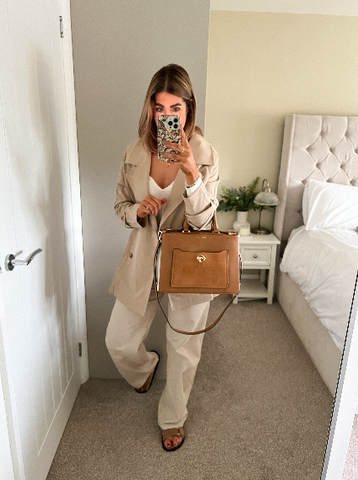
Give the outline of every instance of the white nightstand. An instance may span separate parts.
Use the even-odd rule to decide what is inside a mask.
[[[272,304],[273,299],[277,248],[280,242],[272,233],[268,235],[260,235],[240,236],[239,245],[243,263],[243,272],[245,269],[254,270],[260,270],[260,279],[242,279],[240,292],[233,301],[237,303],[239,298],[267,298],[267,303]]]

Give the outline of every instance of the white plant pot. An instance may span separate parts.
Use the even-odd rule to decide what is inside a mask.
[[[247,211],[241,211],[237,212],[237,217],[233,224],[233,229],[241,235],[243,236],[252,234],[251,233],[250,228],[250,224],[247,219],[248,213]]]

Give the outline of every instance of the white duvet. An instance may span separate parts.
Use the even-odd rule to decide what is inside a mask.
[[[358,267],[358,235],[356,231],[343,229],[308,230],[303,226],[297,229],[293,230],[283,256],[280,266],[281,271],[285,272],[299,286],[311,308],[329,332],[336,345],[342,350],[350,311],[352,298]]]

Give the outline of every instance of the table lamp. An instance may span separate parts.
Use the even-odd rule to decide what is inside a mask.
[[[277,195],[271,191],[268,180],[264,179],[262,183],[262,191],[258,193],[254,199],[254,203],[259,206],[259,224],[257,228],[252,229],[252,233],[259,235],[267,235],[271,233],[267,228],[261,226],[261,213],[264,207],[275,206],[279,204],[279,199]]]

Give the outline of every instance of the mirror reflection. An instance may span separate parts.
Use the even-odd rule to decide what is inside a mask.
[[[205,30],[209,18],[188,2],[187,17],[179,8],[175,14],[186,34],[175,60],[169,42],[161,42],[150,32],[134,2],[128,14],[121,10],[117,28],[110,19],[119,17],[116,9],[102,13],[99,6],[90,15],[73,2],[73,26],[80,156],[84,210],[86,267],[89,280],[87,287],[91,377],[117,378],[99,338],[103,337],[113,303],[106,295],[117,260],[126,243],[126,232],[115,225],[112,210],[115,185],[122,152],[133,138],[143,97],[132,92],[142,92],[154,71],[171,60],[184,65],[191,75],[199,104],[198,124],[205,128],[205,137],[220,154],[220,176],[222,186],[247,185],[254,177],[267,178],[282,202],[275,214],[274,233],[284,247],[292,230],[302,226],[302,200],[308,179],[347,185],[353,177],[342,178],[342,168],[326,167],[326,156],[333,160],[348,143],[344,135],[332,140],[329,147],[335,151],[322,150],[326,138],[315,129],[308,142],[304,161],[298,160],[300,178],[288,182],[291,157],[287,154],[285,167],[281,162],[285,116],[291,113],[317,115],[354,115],[358,106],[352,95],[352,80],[358,70],[356,55],[352,47],[357,31],[357,21],[351,17],[257,12],[211,11],[209,31]],[[220,470],[224,479],[232,475],[229,465],[244,478],[303,478],[319,478],[341,351],[342,326],[331,336],[288,274],[279,270],[276,276],[276,291],[279,302],[268,306],[265,300],[241,301],[232,307],[230,314],[204,342],[203,356],[190,400],[190,421],[187,432],[191,447],[180,467],[205,478]],[[95,417],[100,423],[109,418],[121,432],[128,431],[118,419],[118,409],[131,420],[133,433],[121,447],[123,456],[133,460],[133,437],[146,447],[144,458],[156,457],[157,432],[149,429],[147,412],[151,412],[155,425],[155,406],[166,374],[158,369],[158,383],[153,385],[153,393],[158,397],[134,404],[129,390],[124,387],[118,392],[117,382],[106,384],[106,393],[98,394],[104,382],[92,380],[81,391],[95,403],[94,385],[102,406],[108,405],[114,414]],[[106,257],[94,258],[93,251],[99,251],[98,240],[92,233],[98,225],[111,230]],[[148,346],[155,349],[163,334],[161,319],[157,318]],[[98,158],[111,158],[110,172],[101,172],[101,189],[97,175]],[[220,229],[232,229],[235,214],[219,213]],[[147,463],[129,462],[128,470],[138,476]],[[262,211],[262,224],[272,230],[272,211]],[[102,33],[103,46],[89,34],[94,24]],[[169,22],[162,8],[154,14],[165,27]],[[248,220],[253,228],[258,224],[258,212],[249,212]],[[132,47],[127,51],[114,45],[113,37]],[[220,304],[219,299],[212,306],[214,315]],[[206,64],[207,32],[209,36],[208,60]],[[309,355],[318,357],[313,368]],[[199,468],[193,459],[205,459]],[[285,319],[290,318],[298,337]],[[328,288],[331,300],[337,290]],[[146,11],[147,18],[153,19],[153,12]],[[337,240],[331,235],[330,244],[336,245]],[[343,243],[350,243],[349,235],[344,237]],[[319,277],[318,266],[312,276]],[[96,277],[100,271],[102,275],[101,283]],[[115,58],[120,68],[113,68]],[[293,242],[304,234],[298,232]],[[109,24],[111,34],[105,36]],[[341,313],[341,320],[349,317]]]

